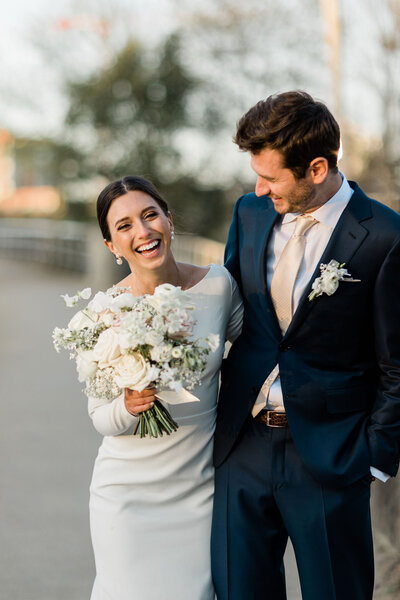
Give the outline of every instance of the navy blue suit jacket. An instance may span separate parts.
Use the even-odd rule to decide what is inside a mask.
[[[393,476],[398,471],[400,436],[400,216],[389,208],[367,197],[355,183],[350,182],[354,192],[335,229],[319,263],[327,263],[333,259],[343,263],[353,278],[361,282],[340,282],[337,290],[332,296],[322,295],[309,302],[312,281],[321,274],[318,265],[301,300],[286,334],[282,336],[266,283],[266,253],[269,237],[278,216],[268,196],[244,195],[236,203],[225,254],[226,266],[238,283],[244,300],[244,321],[242,334],[235,342],[223,363],[214,453],[216,467],[224,461],[235,444],[264,381],[278,362],[285,405],[290,428],[296,447],[306,466],[318,481],[335,485],[347,485],[367,474],[371,465]]]

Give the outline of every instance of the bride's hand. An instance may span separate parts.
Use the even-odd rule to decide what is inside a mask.
[[[127,411],[134,416],[138,414],[147,410],[153,406],[155,399],[155,389],[153,388],[144,389],[144,390],[140,392],[125,388],[125,395],[124,400]]]

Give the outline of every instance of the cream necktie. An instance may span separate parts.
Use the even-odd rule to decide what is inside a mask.
[[[301,215],[297,217],[294,232],[284,248],[280,258],[276,266],[271,282],[271,288],[270,292],[282,333],[285,333],[291,321],[293,314],[293,289],[304,254],[306,242],[305,237],[305,233],[317,222],[313,217],[306,215]]]
[[[301,215],[297,217],[294,232],[284,248],[280,258],[276,266],[271,282],[271,296],[278,319],[282,334],[285,334],[293,315],[293,289],[304,254],[306,241],[305,240],[305,234],[317,221],[313,217],[306,215]],[[254,418],[265,406],[271,385],[279,375],[279,368],[277,364],[264,382],[251,412]]]

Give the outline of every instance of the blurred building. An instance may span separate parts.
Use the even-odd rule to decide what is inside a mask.
[[[29,140],[19,140],[15,138],[6,130],[0,130],[0,216],[15,217],[56,217],[61,215],[64,209],[64,204],[60,193],[52,183],[52,177],[49,167],[48,152],[51,150],[42,143]]]

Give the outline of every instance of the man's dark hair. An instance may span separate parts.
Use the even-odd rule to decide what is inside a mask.
[[[270,96],[265,100],[260,101],[247,112],[239,121],[234,141],[240,149],[257,154],[265,148],[275,149],[280,152],[283,158],[283,166],[290,169],[297,179],[305,177],[307,169],[314,158],[321,157],[326,158],[330,169],[337,171],[337,160],[340,143],[340,130],[337,122],[329,110],[322,102],[316,101],[307,93],[303,91],[292,91]]]

